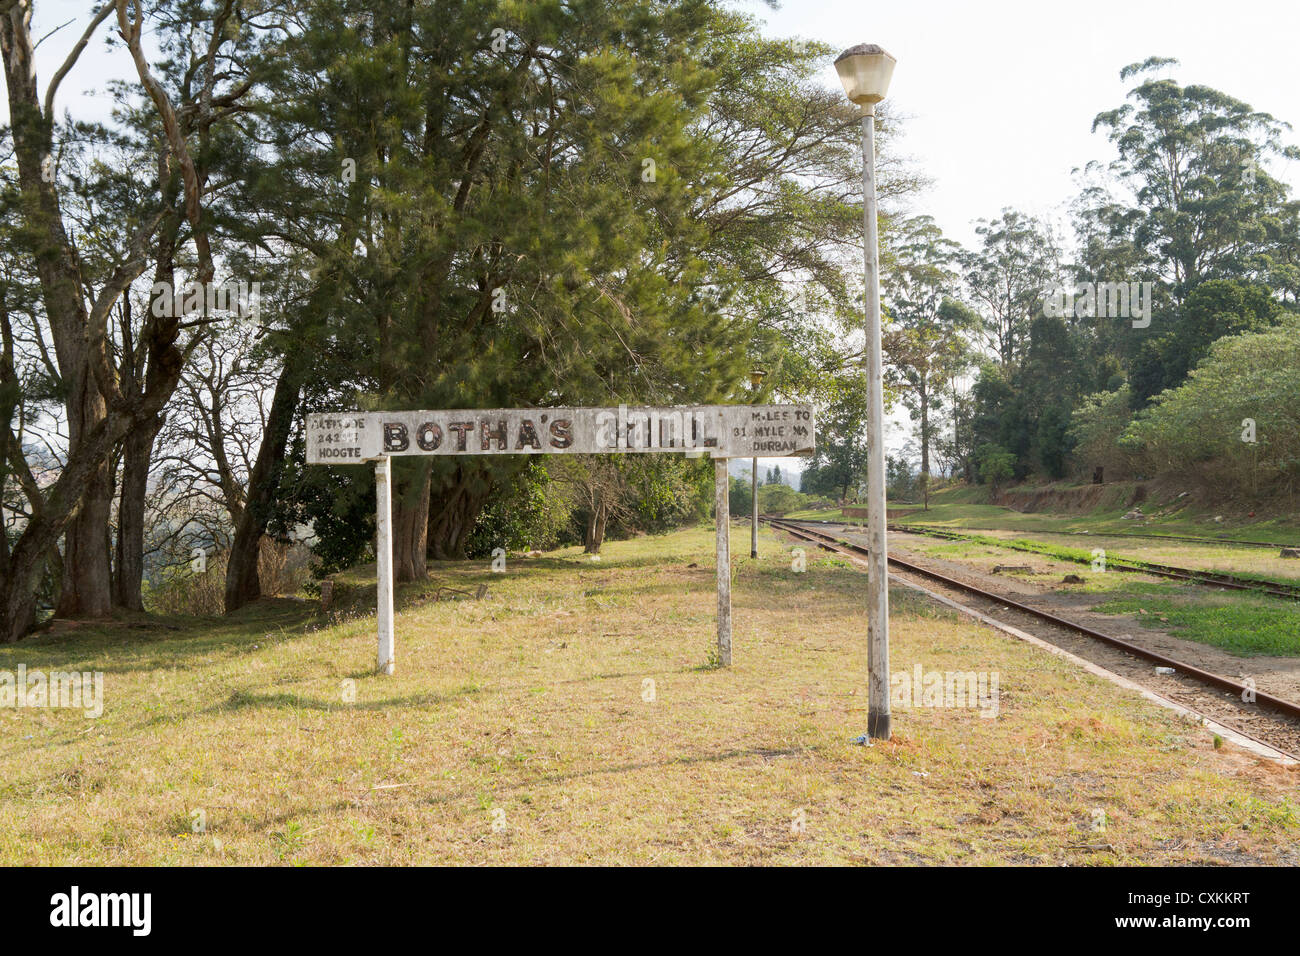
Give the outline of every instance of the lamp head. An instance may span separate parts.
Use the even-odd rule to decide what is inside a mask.
[[[885,99],[896,62],[895,58],[876,44],[859,44],[842,52],[834,62],[848,98],[857,105],[866,108]]]

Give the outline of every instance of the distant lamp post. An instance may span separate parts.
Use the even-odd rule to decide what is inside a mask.
[[[868,606],[869,680],[867,737],[885,740],[891,737],[889,687],[888,606],[885,473],[878,238],[874,130],[875,105],[885,98],[897,60],[875,44],[859,44],[841,53],[834,63],[848,98],[861,109],[864,201],[864,257],[866,348],[868,391],[868,545],[869,549]]]
[[[757,484],[757,457],[753,457],[752,461],[751,480],[751,492],[752,496],[751,509],[751,559],[757,559],[758,500]],[[765,370],[755,367],[750,374],[750,381],[753,393],[757,393],[765,376]]]

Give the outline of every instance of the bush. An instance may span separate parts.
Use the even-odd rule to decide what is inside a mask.
[[[1156,470],[1188,474],[1211,491],[1260,494],[1275,490],[1294,493],[1300,480],[1300,316],[1290,315],[1277,329],[1220,339],[1182,386],[1160,393],[1149,408],[1126,431],[1121,441],[1126,449],[1148,455]]]
[[[540,459],[531,459],[521,471],[499,487],[477,518],[466,545],[466,556],[471,557],[488,557],[497,546],[515,552],[537,549],[546,550],[556,547],[568,532],[573,509],[571,501],[550,477],[546,462]]]
[[[1071,418],[1069,434],[1075,446],[1071,456],[1075,471],[1081,477],[1090,476],[1098,465],[1104,469],[1104,477],[1114,480],[1132,477],[1141,467],[1137,450],[1120,445],[1121,438],[1133,420],[1132,405],[1132,392],[1129,386],[1125,385],[1113,391],[1095,393],[1086,397]]]
[[[1004,483],[1015,477],[1016,455],[995,444],[985,443],[975,450],[975,460],[978,477],[981,483],[988,483],[995,493]]]
[[[810,497],[802,494],[783,484],[774,484],[759,486],[759,514],[783,515],[796,510],[801,510],[809,507]],[[746,507],[745,514],[750,511]]]
[[[729,481],[729,511],[733,516],[750,514],[752,505],[752,486],[749,480],[730,476]],[[712,502],[710,502],[710,511],[712,508]],[[760,513],[762,512],[760,501]]]
[[[168,615],[217,616],[224,612],[225,573],[229,554],[222,550],[207,558],[203,570],[198,570],[193,561],[168,564],[156,574],[154,580],[144,582],[142,589],[145,608],[152,613]],[[311,551],[304,542],[282,542],[264,536],[260,543],[258,570],[263,596],[291,595],[301,591],[310,578]]]

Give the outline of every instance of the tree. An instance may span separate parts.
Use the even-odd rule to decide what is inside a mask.
[[[843,501],[855,498],[864,487],[868,452],[868,437],[866,433],[866,398],[865,377],[860,374],[854,379],[846,376],[843,381],[844,388],[818,418],[815,451],[802,477],[801,488],[807,494],[826,494]]]
[[[748,514],[752,504],[753,485],[749,482],[730,475],[728,488],[729,500],[729,514],[738,515]]]
[[[686,515],[697,514],[702,497],[699,493],[704,471],[695,463],[671,454],[638,454],[556,456],[548,468],[554,478],[568,489],[568,506],[583,524],[582,540],[585,553],[598,554],[610,528],[620,525],[627,531],[662,531]]]
[[[989,484],[995,494],[1007,481],[1015,476],[1016,455],[992,443],[986,443],[978,448],[975,455],[979,478],[983,482]]]
[[[810,272],[835,289],[846,287],[843,264],[833,253],[857,232],[857,149],[852,112],[813,78],[822,52],[762,38],[751,21],[710,0],[522,5],[489,2],[435,7],[322,1],[307,7],[304,34],[286,47],[285,99],[300,104],[277,132],[278,182],[354,164],[355,178],[334,191],[348,199],[324,209],[312,235],[293,235],[315,257],[334,236],[353,235],[328,262],[341,276],[337,324],[353,362],[326,396],[332,407],[443,407],[720,400],[737,396],[761,303],[771,303],[784,278]],[[399,579],[423,575],[426,558],[462,555],[476,514],[518,465],[438,459],[399,463],[395,471],[395,562]]]
[[[496,548],[515,551],[552,548],[567,540],[576,497],[565,482],[552,480],[550,472],[554,469],[565,471],[564,456],[553,460],[543,457],[529,459],[529,467],[518,473],[512,482],[502,485],[488,506],[479,514],[466,550],[469,557],[490,557]]]
[[[259,447],[268,426],[268,395],[277,386],[279,358],[263,339],[257,325],[233,315],[214,321],[204,342],[194,352],[168,409],[158,452],[154,456],[155,480],[151,496],[153,507],[150,516],[155,527],[162,526],[150,542],[153,549],[168,549],[187,556],[194,546],[229,552],[249,502],[249,488]],[[263,314],[260,321],[271,323],[271,317]],[[169,547],[172,540],[180,543],[179,549]]]
[[[1276,324],[1283,313],[1271,290],[1264,286],[1238,280],[1207,280],[1194,288],[1176,311],[1177,318],[1172,330],[1146,341],[1134,360],[1131,377],[1134,401],[1140,408],[1161,391],[1181,385],[1190,371],[1208,354],[1213,343],[1222,337],[1263,330]]]
[[[303,168],[337,171],[354,163],[355,180],[342,182],[347,201],[326,209],[327,235],[349,235],[368,252],[357,257],[343,244],[328,263],[341,277],[340,327],[353,363],[334,388],[344,404],[356,394],[366,407],[448,407],[578,403],[615,394],[672,401],[682,389],[680,367],[689,358],[710,382],[738,379],[734,329],[719,319],[719,300],[699,283],[700,266],[690,253],[703,227],[686,222],[687,183],[705,181],[684,129],[701,109],[703,74],[688,51],[701,37],[709,5],[579,4],[563,7],[479,3],[447,7],[321,2],[308,7],[307,30],[288,48],[286,85],[302,103],[280,133],[286,154],[275,175],[291,180]],[[508,479],[522,463],[415,459],[395,467],[395,562],[400,580],[423,575],[426,558],[462,555],[476,516],[497,483]],[[318,256],[323,244],[314,236],[296,237]],[[502,24],[494,37],[482,25]]]
[[[907,453],[916,451],[910,444],[899,455],[886,455],[886,480],[889,496],[893,500],[910,501],[918,487],[920,475],[914,471]]]
[[[109,319],[118,302],[151,261],[171,263],[163,252],[183,223],[195,248],[197,281],[211,282],[213,263],[204,209],[208,198],[205,176],[210,129],[242,93],[238,79],[228,88],[221,84],[240,72],[224,70],[224,61],[241,32],[227,29],[234,5],[197,15],[210,29],[205,53],[189,76],[194,99],[180,101],[156,77],[142,50],[144,6],[119,0],[101,6],[41,97],[34,66],[30,0],[0,2],[0,54],[3,58],[17,176],[13,186],[22,211],[23,243],[31,250],[40,287],[41,318],[33,334],[48,332],[66,414],[67,446],[58,478],[40,494],[0,570],[0,638],[14,641],[32,624],[37,581],[61,536],[65,540],[58,611],[66,615],[104,615],[114,601],[108,539],[112,489],[111,466],[117,446],[130,435],[151,429],[178,380],[186,351],[199,331],[183,342],[180,316],[148,314],[134,343],[147,358],[140,380],[123,379],[114,366]],[[54,105],[58,88],[97,29],[113,14],[157,124],[157,183],[115,228],[96,233],[118,239],[110,253],[88,267],[69,227],[71,187],[58,176]],[[21,448],[10,440],[5,442],[10,459]]]
[[[1069,428],[1070,439],[1073,445],[1073,457],[1083,474],[1093,474],[1098,467],[1102,468],[1103,477],[1109,476],[1112,480],[1131,477],[1134,472],[1135,457],[1132,451],[1121,446],[1119,442],[1132,421],[1132,406],[1129,386],[1125,385],[1113,391],[1095,393],[1085,397],[1072,416]]]
[[[1122,444],[1132,452],[1141,454],[1154,468],[1192,476],[1220,496],[1251,495],[1278,490],[1294,496],[1300,484],[1300,317],[1290,313],[1277,328],[1219,339],[1180,387],[1162,392],[1125,433]]]
[[[1022,357],[1032,319],[1042,311],[1043,294],[1057,284],[1060,272],[1059,255],[1054,241],[1045,226],[1031,217],[1012,209],[1004,209],[997,220],[980,220],[976,230],[982,242],[979,249],[961,254],[960,258],[968,290],[984,321],[980,331],[1002,366],[1010,367]]]
[[[935,455],[941,464],[943,472],[954,476],[959,473],[967,482],[974,479],[973,456],[974,452],[973,403],[964,372],[951,372],[942,384],[944,400],[947,404],[952,428],[951,435],[935,435]]]
[[[930,416],[942,408],[944,386],[966,370],[971,361],[969,337],[980,328],[980,315],[954,298],[959,282],[955,267],[959,248],[945,237],[930,217],[918,217],[902,223],[893,242],[894,265],[886,285],[886,308],[888,313],[886,375],[919,425],[921,467],[919,480],[925,507],[928,511],[931,453],[938,429]]]
[[[1216,89],[1200,85],[1183,86],[1156,73],[1178,65],[1175,59],[1154,57],[1125,67],[1120,73],[1121,80],[1140,80],[1128,95],[1133,102],[1097,115],[1092,129],[1104,129],[1120,155],[1109,169],[1130,191],[1133,202],[1097,209],[1097,218],[1108,228],[1111,242],[1130,244],[1168,290],[1174,304],[1181,304],[1196,286],[1207,279],[1251,278],[1267,268],[1265,254],[1280,240],[1293,247],[1299,237],[1276,229],[1278,215],[1296,209],[1285,202],[1286,186],[1268,174],[1263,163],[1270,157],[1299,158],[1300,149],[1280,145],[1285,124]]]
[[[975,446],[992,445],[1014,456],[1014,476],[1019,479],[1035,472],[1053,478],[1063,477],[1070,448],[1068,425],[1071,413],[1087,390],[1088,370],[1081,364],[1075,338],[1062,318],[1041,314],[1031,321],[1021,363],[1008,369],[987,361],[981,368],[979,380],[972,391],[973,415],[970,429]]]

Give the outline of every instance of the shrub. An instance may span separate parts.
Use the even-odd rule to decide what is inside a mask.
[[[1096,467],[1102,466],[1105,477],[1111,479],[1129,478],[1141,468],[1138,449],[1121,446],[1120,441],[1133,419],[1131,389],[1127,384],[1115,390],[1095,393],[1086,397],[1070,419],[1069,434],[1075,446],[1071,456],[1077,475],[1090,476]]]
[[[192,562],[181,562],[165,565],[142,587],[145,606],[149,612],[167,615],[213,616],[224,613],[225,575],[228,557],[227,551],[220,551],[208,557],[202,571],[197,570]],[[263,596],[292,595],[300,591],[310,578],[311,552],[305,543],[277,541],[264,536],[260,542],[258,570]]]
[[[1161,393],[1123,435],[1124,447],[1147,454],[1157,470],[1186,473],[1212,491],[1262,493],[1281,489],[1293,494],[1300,479],[1300,316],[1291,315],[1280,326],[1266,331],[1220,339],[1182,386]]]
[[[1015,477],[1016,455],[998,445],[985,443],[975,450],[975,461],[979,482],[988,484],[995,492],[1006,482]]]

